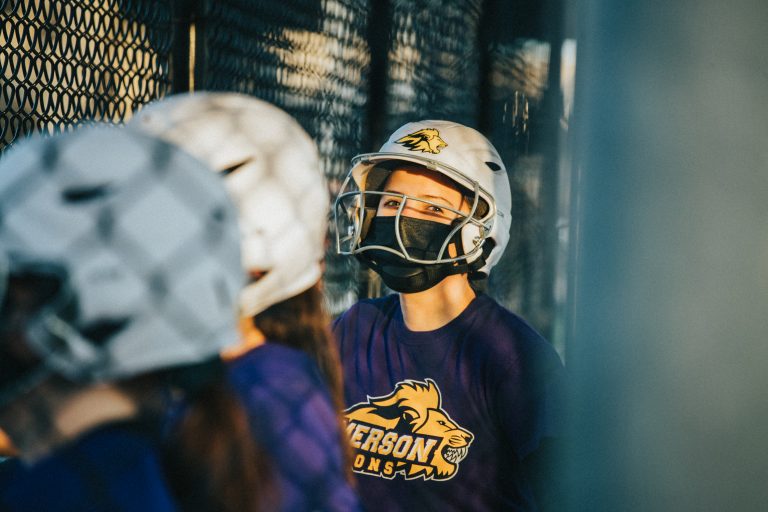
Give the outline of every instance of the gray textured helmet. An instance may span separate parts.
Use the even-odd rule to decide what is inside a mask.
[[[245,279],[240,266],[239,239],[236,213],[220,180],[195,158],[165,142],[122,129],[93,126],[50,138],[32,138],[13,147],[0,161],[0,250],[4,281],[15,275],[43,271],[59,280],[58,290],[36,313],[25,329],[25,338],[45,369],[76,381],[115,380],[159,369],[201,362],[218,354],[221,349],[236,344],[236,297]]]

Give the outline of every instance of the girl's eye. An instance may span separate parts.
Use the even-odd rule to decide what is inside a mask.
[[[443,213],[443,209],[439,207],[432,205],[428,205],[427,208],[428,211],[432,213],[442,214]]]
[[[384,207],[397,208],[400,204],[399,200],[395,199],[385,199],[382,204]]]

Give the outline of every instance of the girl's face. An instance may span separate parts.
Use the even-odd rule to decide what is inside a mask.
[[[393,170],[385,184],[377,211],[377,216],[395,216],[404,198],[395,194],[402,194],[426,200],[461,211],[468,212],[469,206],[460,191],[452,184],[451,180],[439,173],[406,164]],[[402,211],[404,216],[446,224],[450,224],[458,215],[454,212],[436,205],[414,200],[407,199]],[[394,195],[386,195],[388,192]]]

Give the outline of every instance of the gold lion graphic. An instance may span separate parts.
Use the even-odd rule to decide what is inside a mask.
[[[423,461],[410,462],[410,467],[405,472],[407,479],[419,476],[441,480],[452,478],[458,469],[458,464],[467,456],[469,446],[474,438],[473,434],[457,425],[441,407],[441,394],[435,382],[427,378],[424,382],[408,380],[397,383],[392,393],[382,397],[369,397],[368,402],[363,402],[351,407],[345,411],[345,416],[349,422],[360,422],[378,427],[388,432],[397,432],[415,436],[421,435],[440,439],[426,464],[419,464]]]
[[[418,151],[435,154],[439,154],[441,149],[448,146],[443,139],[441,139],[437,129],[430,128],[426,128],[404,136],[395,142],[398,143],[413,151]]]

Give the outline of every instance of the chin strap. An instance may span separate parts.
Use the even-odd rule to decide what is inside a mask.
[[[486,264],[486,259],[490,254],[495,244],[493,240],[488,239],[484,245],[482,253],[478,258],[471,262],[467,262],[439,263],[428,265],[413,263],[403,260],[402,266],[406,268],[413,267],[414,271],[426,267],[442,267],[445,276],[459,274],[468,273],[470,278],[478,278],[478,271]],[[357,259],[374,271],[381,274],[384,266],[391,267],[391,263],[381,264],[375,259],[371,258],[370,251],[365,251],[356,254]],[[456,248],[459,257],[464,255],[463,249],[457,234],[452,242]]]
[[[479,272],[485,265],[487,260],[496,244],[493,239],[486,239],[483,247],[481,256],[468,265],[468,270],[469,278],[474,280],[488,277],[483,273]]]
[[[471,278],[477,274],[477,270],[484,265],[484,258],[480,257],[472,263],[444,263],[427,265],[421,264],[411,264],[402,259],[402,264],[382,263],[371,258],[365,252],[357,255],[359,260],[378,274],[389,288],[395,291],[406,293],[411,293],[423,291],[434,286],[450,275],[467,273]]]
[[[467,273],[470,279],[475,279],[481,276],[478,271],[485,265],[487,258],[495,246],[495,242],[491,239],[486,239],[483,245],[481,255],[472,262],[467,262],[465,259],[463,263],[455,263],[449,270],[447,275]],[[458,257],[465,255],[459,231],[453,238],[452,243],[456,248]]]

